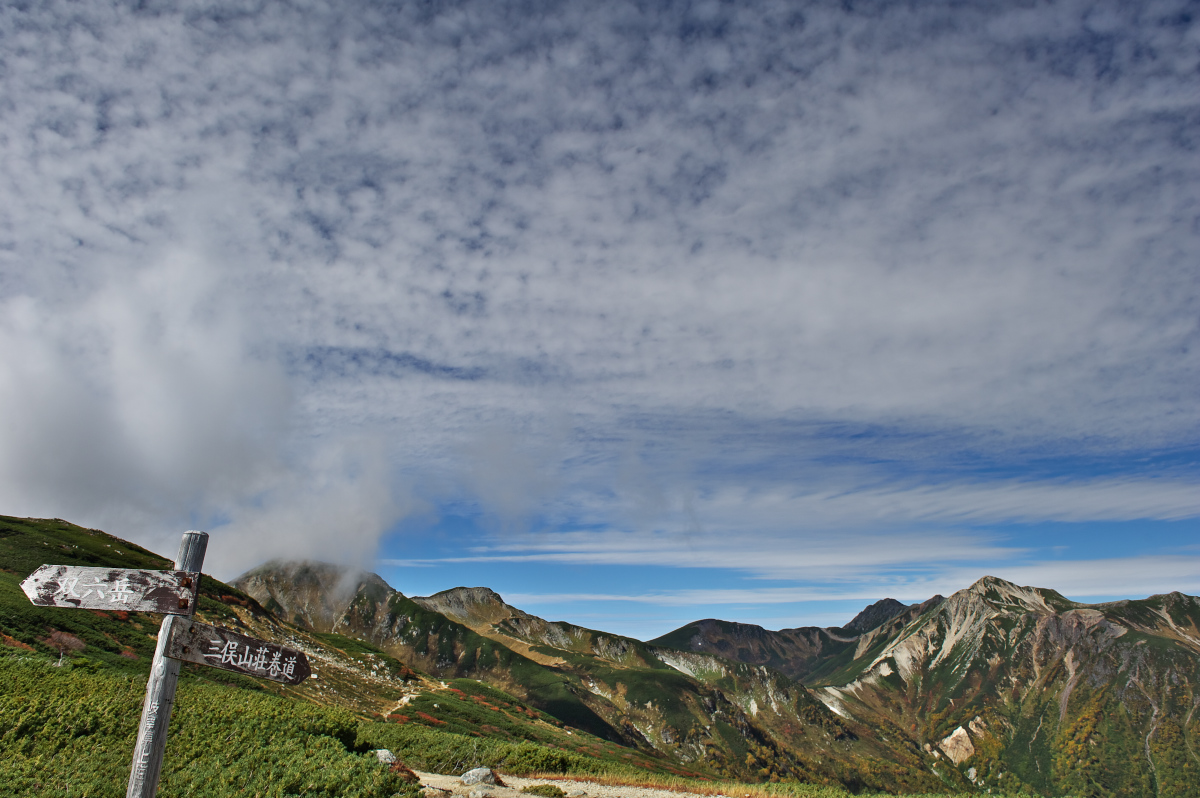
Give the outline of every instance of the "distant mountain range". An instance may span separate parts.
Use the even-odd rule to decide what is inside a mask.
[[[648,642],[543,619],[511,606],[489,588],[457,588],[422,598],[406,598],[375,575],[319,563],[271,562],[238,578],[233,584],[280,618],[314,630],[359,638],[436,677],[473,677],[518,697],[562,721],[614,742],[716,774],[745,778],[791,778],[894,791],[985,790],[1104,796],[1200,796],[1200,712],[1200,599],[1176,593],[1093,606],[1071,602],[1052,590],[1020,586],[989,576],[952,595],[909,606],[888,598],[869,607],[844,627],[771,630],[713,619],[698,621]]]
[[[238,578],[234,584],[269,610],[298,625],[363,639],[414,667],[440,678],[476,678],[518,697],[570,725],[610,741],[713,773],[742,779],[789,778],[891,789],[943,789],[944,782],[922,765],[923,752],[897,758],[891,745],[860,724],[845,721],[816,699],[804,687],[774,669],[705,654],[662,647],[561,622],[549,622],[508,605],[488,588],[457,588],[424,598],[408,598],[390,588],[378,576],[320,563],[271,562]],[[863,768],[867,762],[877,763],[876,772]]]

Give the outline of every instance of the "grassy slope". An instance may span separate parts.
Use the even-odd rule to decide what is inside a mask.
[[[290,689],[213,669],[184,665],[160,795],[391,795],[405,788],[364,751],[389,746],[417,767],[454,772],[482,763],[515,773],[538,771],[602,775],[632,783],[704,777],[702,773],[599,738],[510,695],[467,678],[438,683],[421,676],[368,641],[299,629],[278,619],[239,590],[205,576],[198,615],[209,621],[306,648],[320,677]],[[19,589],[20,580],[42,563],[169,569],[169,560],[109,535],[56,520],[0,519],[0,795],[120,795],[123,787],[159,618],[152,615],[33,607]],[[488,649],[489,639],[462,639],[443,653],[459,661],[465,649],[482,662],[503,669],[506,652]],[[579,677],[561,676],[555,684],[538,685],[545,669],[516,676],[539,690],[542,705],[560,689],[581,705],[572,688]],[[751,756],[763,749],[733,728],[721,731]],[[782,794],[821,795],[824,788],[793,786]],[[654,690],[633,678],[632,691],[640,699]],[[674,674],[654,667],[655,676]],[[390,712],[393,723],[377,720]]]
[[[244,714],[253,716],[258,701],[292,697],[334,713],[350,711],[354,725],[389,712],[405,694],[415,698],[388,724],[365,724],[378,730],[400,728],[394,721],[410,722],[405,739],[421,739],[441,727],[458,734],[441,733],[439,739],[464,740],[474,752],[485,738],[492,761],[515,767],[535,760],[548,770],[569,766],[580,773],[627,766],[694,774],[575,729],[513,697],[468,679],[442,684],[422,677],[369,641],[303,630],[279,621],[247,595],[226,584],[204,576],[198,617],[248,633],[303,646],[320,677],[291,689],[209,668],[184,664],[183,684],[236,691],[223,702],[245,706]],[[172,567],[168,560],[110,535],[59,521],[0,517],[0,651],[6,663],[42,668],[42,679],[5,675],[3,698],[53,706],[60,699],[31,687],[110,679],[119,687],[95,691],[125,695],[130,724],[135,724],[160,618],[149,614],[87,611],[34,607],[18,587],[22,578],[44,563],[160,569]],[[98,779],[112,781],[112,773],[125,772],[134,726],[123,731],[130,738],[115,744],[112,762],[96,769]],[[47,750],[18,741],[11,733],[0,750],[21,759],[25,750],[34,771],[46,763]],[[473,656],[503,668],[512,652],[492,650],[482,638],[456,641],[471,647]],[[107,740],[120,723],[74,725],[69,735],[89,739],[97,733]],[[556,697],[556,684],[539,685],[536,673],[526,677],[551,705]],[[20,725],[21,704],[4,705],[5,726]],[[189,693],[182,687],[178,706],[187,707]],[[267,716],[278,715],[279,709],[262,705]],[[104,758],[105,747],[98,747],[96,756]],[[180,734],[173,723],[172,739]],[[513,760],[514,745],[521,755]],[[63,667],[45,668],[62,661]]]
[[[591,772],[628,763],[654,768],[663,764],[579,731],[504,694],[468,680],[442,685],[430,682],[367,641],[298,629],[278,620],[249,597],[228,585],[204,576],[198,615],[208,621],[304,647],[320,677],[291,689],[209,668],[184,664],[161,794],[217,795],[291,792],[290,783],[308,778],[295,795],[390,795],[401,787],[360,754],[373,736],[385,741],[401,729],[413,752],[430,750],[426,736],[435,736],[445,750],[486,748],[486,764]],[[160,569],[172,567],[168,560],[107,534],[58,521],[0,517],[0,729],[8,730],[0,739],[0,795],[121,795],[160,617],[139,613],[83,611],[34,607],[19,588],[21,579],[44,563]],[[414,694],[411,726],[369,721],[406,694]],[[228,782],[198,781],[171,767],[173,761],[194,774],[224,772]],[[263,737],[263,743],[244,746],[245,762],[231,751],[248,735]],[[301,763],[293,773],[281,765],[286,759]],[[195,747],[223,752],[215,758]],[[449,725],[457,734],[432,730]],[[438,714],[418,715],[424,706]]]
[[[352,796],[382,798],[407,790],[399,778],[357,749],[358,719],[345,710],[323,708],[225,684],[212,684],[185,676],[179,687],[159,792],[159,796],[226,796],[259,795]],[[78,660],[58,668],[52,658],[8,653],[0,658],[0,724],[0,795],[121,797],[124,793],[145,687],[144,680]]]

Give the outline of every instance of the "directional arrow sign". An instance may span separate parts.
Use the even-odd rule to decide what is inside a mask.
[[[294,685],[303,681],[312,673],[304,652],[270,643],[197,621],[189,620],[175,623],[164,653],[169,657]]]
[[[39,606],[147,612],[190,616],[195,611],[200,573],[184,571],[158,571],[47,565],[43,565],[21,583],[21,587],[32,603]]]

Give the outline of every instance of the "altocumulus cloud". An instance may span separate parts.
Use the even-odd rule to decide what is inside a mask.
[[[985,4],[613,3],[50,3],[0,9],[0,192],[0,463],[5,511],[62,515],[141,534],[193,520],[243,544],[219,564],[226,575],[288,545],[301,555],[369,557],[379,536],[410,511],[455,504],[512,519],[716,536],[724,529],[771,544],[851,526],[857,535],[918,534],[917,523],[1195,517],[1194,467],[1170,459],[1197,446],[1197,63],[1197,24],[1190,4],[1050,3],[1027,9]]]

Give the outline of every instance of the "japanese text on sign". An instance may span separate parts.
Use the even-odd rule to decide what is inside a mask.
[[[167,644],[166,655],[173,658],[290,684],[298,684],[312,674],[307,659],[300,651],[246,636],[232,631],[193,620],[176,626]]]
[[[183,571],[161,571],[52,565],[43,565],[21,583],[22,589],[34,605],[86,609],[114,609],[184,615],[191,615],[195,610],[200,577],[199,573]]]

